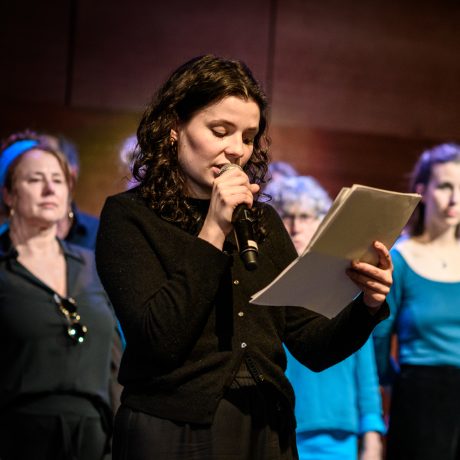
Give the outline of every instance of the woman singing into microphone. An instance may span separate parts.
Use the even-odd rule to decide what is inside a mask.
[[[355,261],[347,272],[364,292],[332,321],[301,307],[268,307],[249,304],[250,296],[274,279],[297,255],[292,243],[275,209],[254,199],[268,167],[267,106],[265,95],[244,63],[208,56],[192,59],[177,69],[159,90],[142,118],[138,131],[139,152],[132,168],[138,187],[108,199],[103,209],[97,247],[97,263],[100,276],[119,317],[127,342],[119,377],[124,387],[121,407],[116,416],[114,442],[114,460],[181,459],[265,459],[296,459],[294,405],[292,388],[284,375],[286,360],[283,343],[297,359],[313,370],[320,370],[339,362],[362,346],[376,324],[389,314],[385,299],[392,282],[392,265],[387,249],[377,241],[378,267]],[[233,233],[232,215],[239,204],[245,204],[251,211],[258,248],[258,269],[248,271],[238,255]],[[227,164],[239,164],[242,169],[233,167],[221,172]]]

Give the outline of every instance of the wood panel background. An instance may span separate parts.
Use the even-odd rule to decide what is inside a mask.
[[[404,191],[408,172],[422,149],[442,141],[460,139],[459,109],[460,105],[460,32],[460,4],[454,1],[410,0],[393,4],[378,0],[357,0],[351,3],[334,0],[235,0],[231,3],[207,0],[158,2],[149,0],[120,1],[50,0],[45,4],[29,0],[1,3],[0,10],[0,48],[2,59],[0,78],[0,137],[15,130],[29,128],[66,135],[79,146],[83,171],[75,195],[82,209],[98,214],[106,196],[123,189],[125,184],[117,153],[124,138],[134,132],[144,107],[157,87],[178,64],[195,55],[210,53],[245,60],[267,91],[272,105],[271,130],[273,159],[289,161],[302,173],[316,176],[334,196],[342,186],[356,182]]]

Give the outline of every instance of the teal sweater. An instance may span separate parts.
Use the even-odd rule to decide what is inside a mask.
[[[394,283],[387,298],[391,313],[389,318],[382,322],[374,331],[374,336],[379,374],[382,384],[391,381],[393,371],[390,363],[390,354],[391,334],[396,333],[398,337],[399,349],[399,364],[436,366],[438,365],[460,367],[460,282],[443,282],[431,280],[420,275],[412,269],[398,250],[394,248],[391,252],[394,266]]]
[[[370,431],[385,432],[385,427],[382,415],[382,410],[372,341],[368,340],[362,348],[350,357],[326,370],[318,373],[312,372],[288,354],[288,360],[287,375],[293,386],[296,398],[295,412],[298,426],[297,433],[316,431],[334,431],[338,430],[357,435]]]

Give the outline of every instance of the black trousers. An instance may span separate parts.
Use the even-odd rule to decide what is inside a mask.
[[[177,423],[134,410],[122,405],[116,415],[113,445],[113,460],[294,460],[298,459],[294,430],[282,426],[280,414],[277,410],[275,402],[254,387],[233,391],[219,403],[212,425],[200,425],[185,423]]]
[[[390,416],[389,432],[387,438],[387,460],[460,460],[460,369],[452,367],[420,366],[403,366],[393,389]]]
[[[0,418],[0,460],[100,460],[104,458],[107,436],[102,427],[100,418],[92,418],[68,415],[42,415],[18,413],[11,413]]]

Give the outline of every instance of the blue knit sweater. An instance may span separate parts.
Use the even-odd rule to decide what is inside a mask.
[[[391,380],[392,368],[390,364],[390,352],[391,334],[396,333],[398,337],[399,349],[399,364],[434,366],[438,365],[460,367],[460,282],[448,282],[434,281],[420,275],[412,269],[398,250],[394,248],[391,252],[394,266],[394,283],[387,299],[391,312],[390,317],[377,326],[374,333],[377,363],[381,381],[385,383]]]
[[[350,357],[326,370],[316,373],[311,371],[294,359],[292,355],[288,355],[288,362],[287,375],[293,386],[296,398],[295,412],[298,424],[297,433],[316,431],[341,431],[357,435],[370,431],[385,432],[385,427],[382,415],[381,399],[378,387],[376,368],[372,341],[368,340],[362,348]]]

